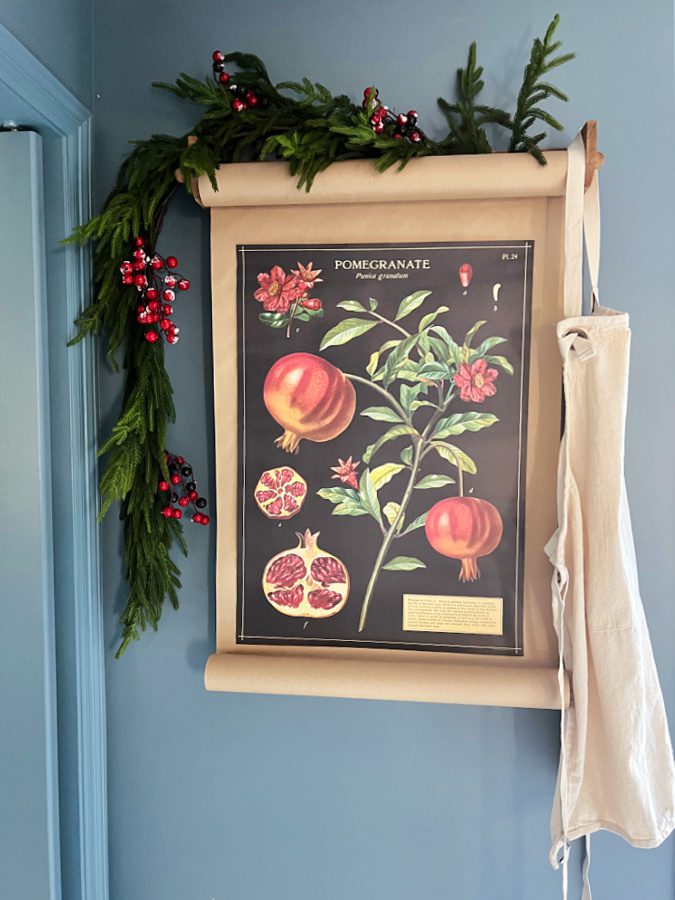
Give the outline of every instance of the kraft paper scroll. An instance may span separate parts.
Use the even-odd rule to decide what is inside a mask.
[[[377,174],[369,161],[340,162],[318,176],[310,193],[298,191],[285,163],[231,164],[218,169],[218,193],[203,176],[194,191],[202,204],[212,208],[212,268],[217,497],[217,651],[208,661],[204,682],[209,690],[337,696],[559,709],[557,651],[551,616],[550,567],[542,548],[555,528],[556,466],[560,436],[561,372],[555,340],[555,324],[562,317],[562,244],[567,153],[558,150],[546,154],[548,166],[542,167],[524,153],[412,160],[404,170]],[[533,286],[525,532],[524,657],[503,658],[409,651],[323,647],[244,646],[236,644],[237,548],[237,496],[232,464],[237,455],[236,244],[400,242],[500,241],[516,239],[536,241]]]

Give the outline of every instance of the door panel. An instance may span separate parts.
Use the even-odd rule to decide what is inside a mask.
[[[47,331],[41,138],[29,132],[0,133],[0,424],[0,461],[5,500],[0,518],[0,876],[3,897],[60,898],[55,691],[52,520],[46,337]]]

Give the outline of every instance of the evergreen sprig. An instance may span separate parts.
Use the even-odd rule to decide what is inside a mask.
[[[217,190],[216,169],[222,163],[263,159],[285,159],[300,188],[310,189],[317,174],[338,160],[370,158],[379,171],[419,156],[491,152],[485,126],[492,123],[511,131],[510,150],[530,152],[544,164],[540,146],[545,134],[529,134],[538,121],[558,130],[562,126],[540,106],[549,98],[567,99],[561,91],[541,79],[547,72],[574,57],[571,53],[555,57],[561,42],[551,40],[559,21],[556,15],[543,40],[535,39],[513,117],[508,112],[476,102],[484,87],[482,67],[477,65],[476,45],[472,43],[466,67],[458,70],[457,101],[438,100],[448,120],[449,134],[438,142],[426,138],[418,144],[375,133],[370,122],[374,97],[361,106],[308,79],[273,84],[263,62],[254,54],[230,53],[223,60],[237,67],[236,79],[265,101],[264,105],[236,113],[231,93],[212,80],[181,74],[174,84],[158,83],[154,85],[204,109],[201,117],[188,136],[155,135],[137,143],[121,166],[114,187],[98,215],[76,230],[68,240],[94,246],[94,299],[76,321],[77,331],[73,343],[89,335],[105,335],[110,363],[117,369],[117,353],[124,347],[125,389],[120,417],[98,452],[106,458],[101,478],[102,518],[114,502],[119,502],[124,531],[126,570],[129,592],[121,618],[122,632],[117,657],[149,626],[156,629],[166,599],[177,608],[180,572],[170,556],[174,541],[186,552],[181,524],[161,515],[163,502],[157,490],[158,481],[168,479],[165,452],[167,427],[176,420],[171,385],[165,366],[163,342],[148,344],[136,321],[137,289],[122,283],[118,266],[131,252],[135,236],[143,236],[147,253],[154,254],[167,207],[177,187],[176,170],[181,172],[188,192],[194,179],[206,173]]]
[[[568,96],[553,85],[542,80],[544,75],[574,58],[574,53],[555,55],[562,45],[561,41],[552,41],[561,17],[556,15],[547,29],[544,39],[535,38],[532,48],[529,62],[524,71],[523,81],[517,100],[516,109],[511,126],[512,133],[509,148],[511,152],[525,151],[531,153],[541,164],[545,162],[540,146],[541,142],[546,138],[546,131],[531,135],[529,130],[539,122],[559,132],[564,127],[549,112],[542,108],[541,104],[552,98],[567,102]]]

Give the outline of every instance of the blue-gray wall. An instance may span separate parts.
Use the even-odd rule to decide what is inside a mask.
[[[109,775],[112,900],[339,900],[446,900],[544,900],[560,897],[558,877],[547,867],[548,823],[557,760],[558,718],[553,712],[209,694],[202,687],[202,666],[214,643],[213,533],[188,526],[190,546],[179,613],[167,609],[158,634],[148,634],[117,663],[112,658],[124,596],[118,522],[112,513],[104,527],[108,670]],[[673,239],[673,13],[671,0],[650,0],[650,4],[539,0],[364,3],[353,0],[247,0],[146,3],[95,0],[96,165],[98,197],[103,198],[132,137],[187,130],[196,113],[148,87],[151,80],[170,80],[180,71],[208,74],[212,49],[249,49],[263,56],[276,80],[308,75],[357,98],[365,85],[376,83],[389,104],[419,109],[425,129],[441,131],[434,98],[448,92],[472,38],[478,38],[481,60],[487,65],[488,98],[510,104],[532,39],[562,5],[561,35],[580,58],[556,76],[573,100],[561,113],[568,127],[562,145],[586,117],[597,117],[608,164],[603,174],[603,300],[631,313],[634,337],[626,464],[646,609],[672,723],[675,719],[674,485],[675,387],[671,372],[675,269]],[[202,487],[213,497],[208,228],[205,213],[180,198],[167,224],[162,250],[176,254],[195,285],[179,314],[183,341],[167,353],[180,417],[169,444],[193,462]],[[594,884],[599,900],[672,900],[675,892],[673,841],[656,851],[636,851],[610,835],[595,841]],[[120,378],[103,377],[104,424],[109,427],[118,408]]]
[[[85,105],[90,106],[93,82],[92,69],[92,0],[2,0],[0,7],[0,22],[9,30]]]

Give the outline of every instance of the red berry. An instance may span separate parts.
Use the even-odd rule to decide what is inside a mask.
[[[394,133],[393,136],[394,139],[398,139],[398,140],[402,139],[403,135],[399,133]]]
[[[170,476],[170,480],[173,485],[177,485],[181,483],[181,477],[179,474],[175,473]]]
[[[248,91],[246,94],[246,102],[249,107],[253,108],[258,105],[258,98],[253,91]]]
[[[132,268],[134,271],[139,272],[144,271],[145,267],[145,262],[142,260],[135,260],[133,264]]]
[[[166,264],[168,268],[176,268],[178,264],[178,262],[177,258],[173,256],[170,256],[166,258]]]
[[[137,274],[134,278],[134,284],[137,286],[142,287],[147,285],[147,280],[146,276],[141,274]]]
[[[145,333],[145,339],[150,343],[156,343],[159,339],[159,335],[154,331],[149,331]]]
[[[144,251],[140,248],[133,251],[132,255],[134,259],[143,259],[145,255]]]
[[[177,282],[177,278],[173,275],[167,275],[164,280],[167,287],[171,288],[175,287]]]
[[[235,112],[240,112],[246,109],[246,104],[239,99],[235,99],[232,105]]]
[[[190,502],[188,497],[183,496],[179,498],[178,502],[181,507],[187,507],[189,503]]]
[[[150,287],[146,292],[146,296],[148,300],[154,300],[158,298],[159,294],[158,290],[154,287]]]
[[[156,300],[151,300],[148,304],[148,308],[152,313],[159,311],[161,304]]]
[[[159,257],[155,256],[150,263],[151,267],[156,270],[163,268],[163,261]]]
[[[167,289],[162,292],[162,297],[165,301],[172,302],[175,298],[175,294],[173,290]]]
[[[201,522],[199,523],[205,526],[209,524],[210,519],[208,515],[203,515],[202,513],[201,518]]]
[[[217,50],[212,53],[212,59],[217,62],[220,62],[224,60],[224,55],[221,51]]]
[[[175,507],[172,511],[172,517],[176,519],[180,519],[182,516],[182,511],[179,509],[175,509]]]
[[[129,274],[127,274],[122,277],[122,282],[126,285],[130,285],[134,283],[134,279],[133,275]]]
[[[406,115],[400,113],[397,117],[397,123],[402,126],[407,124],[408,119]]]
[[[162,312],[165,316],[169,316],[173,314],[173,307],[169,304],[166,304],[162,305]]]
[[[144,239],[139,236],[135,238],[135,243],[136,247],[140,248],[144,246]]]
[[[384,124],[380,121],[379,120],[375,126],[374,125],[374,130],[376,134],[381,134],[384,130]]]
[[[221,84],[227,84],[230,80],[230,76],[228,72],[224,71],[220,73],[219,74],[219,80]]]
[[[419,143],[421,140],[421,135],[419,131],[413,131],[409,136],[410,140],[415,143]]]
[[[166,318],[162,318],[159,322],[159,326],[163,331],[167,331],[171,326],[171,324],[170,320]]]
[[[137,314],[140,315],[145,313],[146,309],[145,305],[141,304],[137,306]]]
[[[196,490],[194,491],[190,491],[188,494],[189,499],[192,500],[196,500],[199,496],[197,491]]]
[[[181,456],[176,456],[175,459],[175,463],[180,466],[184,465],[185,463],[185,459]]]
[[[407,114],[408,118],[413,118],[416,120],[418,116],[418,114],[416,110],[409,110]]]
[[[202,514],[198,513],[195,513],[192,517],[192,521],[197,524],[201,524],[203,518]]]
[[[158,483],[158,490],[164,492],[169,490],[169,484],[165,481],[163,480]]]
[[[166,518],[171,518],[173,514],[171,507],[166,507],[162,509],[162,515]]]
[[[173,334],[168,334],[167,338],[167,342],[172,345],[176,344],[177,343],[179,339],[177,335]]]
[[[178,281],[178,286],[179,290],[183,291],[187,291],[190,287],[190,281],[186,279],[182,279]]]

